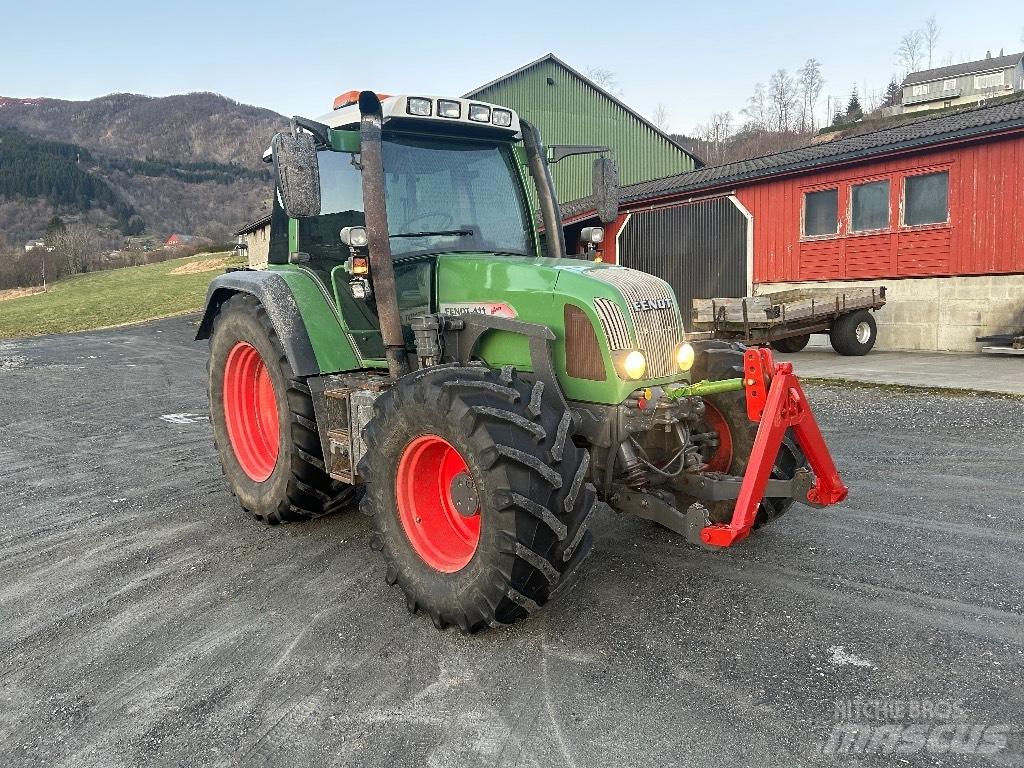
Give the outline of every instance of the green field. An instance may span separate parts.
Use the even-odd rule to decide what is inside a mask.
[[[47,292],[0,301],[0,338],[7,338],[78,331],[133,323],[201,309],[208,283],[228,265],[237,265],[231,252],[203,254],[144,266],[123,268],[80,275],[62,280],[48,287]]]

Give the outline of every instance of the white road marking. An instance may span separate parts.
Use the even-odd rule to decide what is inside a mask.
[[[172,413],[170,414],[164,414],[159,417],[163,421],[174,424],[186,425],[209,420],[209,416],[190,413]]]

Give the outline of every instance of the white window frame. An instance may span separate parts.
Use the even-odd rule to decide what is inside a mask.
[[[912,85],[912,96],[920,96],[927,95],[929,91],[929,84],[925,83],[925,84]]]
[[[949,91],[956,90],[957,86],[957,78],[950,78],[943,81],[943,85],[942,87],[943,91]]]
[[[994,88],[1002,88],[1005,84],[1005,79],[1004,72],[1000,72],[976,75],[974,79],[974,86],[975,90],[986,90]]]

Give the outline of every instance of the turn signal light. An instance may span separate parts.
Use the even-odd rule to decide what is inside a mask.
[[[368,259],[364,257],[354,257],[352,261],[352,274],[357,275],[363,275],[368,274],[369,268]]]

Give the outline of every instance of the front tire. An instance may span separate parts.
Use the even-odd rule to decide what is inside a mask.
[[[309,387],[294,375],[270,318],[258,300],[245,294],[235,294],[221,305],[211,334],[208,385],[211,424],[224,475],[243,508],[268,524],[306,520],[338,510],[354,501],[354,487],[332,480],[326,472]]]
[[[367,483],[362,510],[374,518],[375,532],[370,544],[385,556],[387,582],[403,590],[409,611],[425,610],[439,629],[456,624],[464,633],[516,621],[537,610],[572,580],[590,545],[589,523],[597,502],[594,488],[588,483],[589,453],[572,442],[572,414],[543,393],[543,384],[523,381],[509,367],[498,371],[482,367],[447,365],[428,368],[401,379],[375,401],[375,415],[364,430],[368,451],[359,467]]]
[[[770,346],[777,351],[785,353],[796,353],[801,351],[808,346],[810,338],[810,334],[803,334],[801,335],[788,337],[770,342]]]

